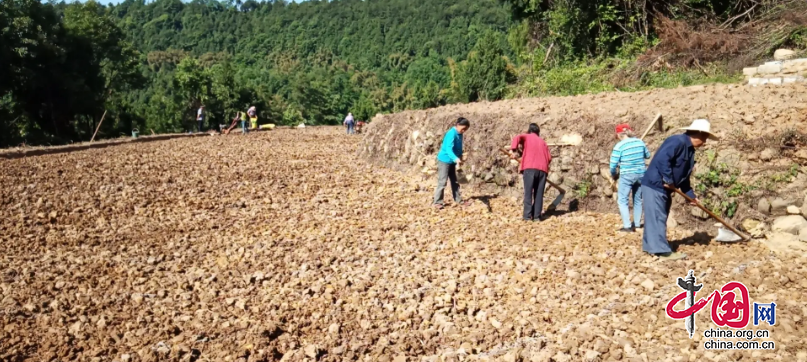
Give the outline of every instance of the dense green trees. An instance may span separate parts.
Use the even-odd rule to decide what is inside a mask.
[[[195,0],[188,3],[177,0],[128,0],[118,5],[101,6],[96,2],[47,4],[34,0],[0,0],[0,147],[26,143],[52,144],[89,139],[102,114],[107,113],[98,135],[112,138],[138,127],[142,133],[192,130],[196,107],[206,105],[210,127],[228,123],[237,112],[255,104],[263,122],[281,123],[338,124],[349,110],[364,121],[379,113],[437,106],[449,102],[502,97],[505,84],[511,77],[507,72],[506,45],[501,35],[510,27],[510,13],[497,0],[359,0],[287,2],[281,0],[261,2]],[[480,75],[486,78],[480,82],[471,79]]]
[[[287,3],[282,1],[230,3],[196,1],[185,3],[175,0],[160,0],[147,4],[141,0],[129,0],[109,9],[123,30],[147,59],[146,76],[156,84],[171,84],[168,89],[162,90],[152,86],[135,92],[138,98],[149,99],[164,92],[172,96],[164,98],[183,102],[180,108],[192,110],[200,102],[205,103],[214,124],[227,122],[234,112],[256,104],[262,121],[284,124],[304,122],[311,124],[338,124],[349,111],[365,121],[377,113],[437,106],[448,102],[479,98],[479,91],[492,100],[503,96],[503,83],[491,79],[489,89],[479,90],[477,85],[468,85],[463,89],[451,86],[465,82],[451,77],[464,77],[468,72],[451,72],[449,62],[464,62],[483,34],[503,34],[510,25],[509,12],[495,0],[376,0],[308,1],[300,3]],[[194,95],[185,93],[187,88],[177,78],[178,73],[188,73],[182,65],[186,57],[197,59],[201,75],[217,93]],[[497,46],[484,61],[496,61],[485,68],[501,72],[499,79],[511,79],[504,75],[506,43],[500,35],[492,35]],[[149,124],[149,103],[142,103],[143,110],[136,112]],[[172,127],[190,127],[191,113],[187,114],[184,122],[171,122]],[[480,66],[479,61],[470,61],[469,69]],[[232,74],[216,78],[217,72]]]
[[[794,35],[804,31],[806,22],[800,17],[792,17],[796,13],[805,13],[805,2],[798,0],[649,0],[643,1],[621,0],[500,0],[509,6],[514,20],[520,23],[511,29],[509,41],[521,64],[529,64],[540,78],[551,68],[566,65],[580,66],[579,61],[614,57],[631,61],[641,53],[663,57],[670,61],[683,55],[684,61],[677,64],[686,67],[691,63],[727,60],[742,54],[748,55],[748,61],[769,52],[772,47],[783,45],[800,46],[805,44],[793,44]],[[649,48],[656,48],[656,53]]]
[[[51,144],[88,140],[105,111],[99,137],[115,137],[139,127],[141,133],[180,132],[194,129],[195,110],[203,103],[208,111],[208,129],[230,122],[235,113],[256,105],[262,123],[295,124],[338,124],[348,112],[365,121],[380,113],[439,106],[444,104],[530,95],[573,94],[595,91],[687,84],[697,80],[723,79],[721,74],[706,75],[696,57],[730,49],[735,35],[730,28],[774,9],[786,15],[785,3],[805,6],[797,0],[674,0],[637,2],[626,0],[315,0],[296,3],[283,0],[254,1],[176,0],[127,0],[117,5],[103,6],[91,1],[84,3],[43,3],[37,0],[0,0],[0,146],[23,144]],[[655,59],[684,53],[698,66],[695,72],[681,73],[667,69],[630,69],[639,53],[650,54],[659,52]],[[756,51],[780,44],[807,30],[792,21],[789,27],[774,26],[774,45],[754,45]],[[692,38],[704,40],[716,34],[729,40],[690,41],[686,32],[695,33],[692,23],[711,31]]]
[[[620,0],[500,0],[510,7],[516,24],[509,29],[508,40],[518,75],[518,85],[508,88],[507,96],[536,95],[566,95],[619,89],[624,91],[661,87],[673,87],[698,83],[740,81],[739,70],[767,58],[779,47],[806,49],[807,43],[800,34],[807,33],[807,24],[803,17],[792,14],[807,14],[807,4],[802,0],[652,0],[642,1]]]
[[[33,0],[2,0],[0,4],[0,108],[0,146],[14,145],[27,141],[38,143],[61,143],[90,137],[108,104],[121,97],[121,93],[142,84],[143,79],[136,67],[139,55],[125,40],[124,36],[111,17],[107,16],[105,8],[93,2],[56,8]],[[124,116],[110,121],[108,129],[131,120]]]
[[[502,45],[502,41],[497,33],[486,32],[478,41],[466,60],[459,64],[455,78],[455,90],[457,99],[464,102],[482,100],[497,100],[503,97],[507,84],[513,81],[513,71],[509,69]]]

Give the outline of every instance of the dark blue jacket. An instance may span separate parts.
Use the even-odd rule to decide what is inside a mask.
[[[664,189],[663,184],[669,184],[678,188],[692,198],[696,198],[690,183],[690,177],[695,165],[695,149],[688,135],[680,134],[667,138],[662,144],[652,159],[642,180],[642,185],[669,194],[673,191]]]

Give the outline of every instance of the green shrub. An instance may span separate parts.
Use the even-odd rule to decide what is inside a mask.
[[[792,164],[788,170],[786,171],[773,174],[767,181],[764,188],[770,191],[775,191],[778,185],[778,184],[791,182],[798,174],[800,169],[800,164]]]
[[[738,205],[738,199],[748,192],[757,188],[755,186],[746,184],[738,181],[740,171],[725,164],[716,162],[716,153],[712,149],[704,153],[700,160],[707,166],[706,170],[695,175],[696,183],[692,186],[703,205],[716,214],[725,216],[730,218],[735,215]]]
[[[603,74],[603,63],[596,63],[589,65],[584,62],[575,63],[556,67],[544,71],[537,83],[539,94],[565,96],[606,91],[614,89],[605,80]]]
[[[583,198],[587,197],[590,193],[592,184],[590,180],[583,180],[575,185],[575,190],[577,197],[582,199]]]

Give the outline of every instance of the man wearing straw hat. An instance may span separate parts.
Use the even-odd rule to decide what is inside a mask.
[[[663,260],[676,260],[686,258],[686,254],[676,252],[672,252],[666,236],[666,225],[672,202],[672,193],[676,187],[697,202],[697,200],[690,183],[690,178],[695,162],[695,150],[703,146],[709,138],[717,141],[718,137],[711,133],[709,121],[704,119],[695,119],[690,126],[682,128],[685,133],[672,136],[666,139],[662,144],[651,161],[641,183],[645,223],[643,235],[643,251],[657,256]]]

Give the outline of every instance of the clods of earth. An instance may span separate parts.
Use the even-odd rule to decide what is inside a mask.
[[[794,361],[807,359],[806,257],[773,253],[759,242],[722,244],[680,226],[669,233],[675,248],[690,255],[687,260],[663,263],[641,252],[641,233],[620,234],[618,215],[560,211],[542,223],[526,223],[520,219],[520,200],[466,188],[462,194],[473,202],[469,208],[450,205],[441,211],[429,207],[434,186],[356,158],[359,136],[342,135],[342,128],[305,128],[233,136],[199,137],[1,161],[0,174],[0,361],[269,361],[273,360],[454,361],[477,360],[536,361],[724,361],[745,360]],[[691,269],[704,286],[699,298],[733,280],[746,284],[752,302],[776,302],[776,324],[749,328],[769,330],[777,349],[750,351],[704,350],[703,330],[717,327],[709,318],[709,305],[696,315],[696,334],[690,339],[683,322],[666,317],[665,304],[682,291],[675,283]]]

